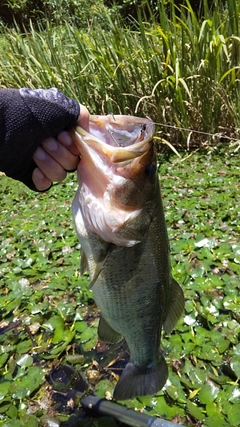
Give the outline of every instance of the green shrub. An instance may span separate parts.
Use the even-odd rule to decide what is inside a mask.
[[[15,22],[21,29],[30,29],[30,20],[34,24],[40,22],[45,26],[49,23],[56,25],[61,25],[66,22],[70,22],[80,28],[85,28],[98,20],[99,25],[104,25],[104,20],[102,19],[103,13],[106,8],[102,0],[93,1],[89,0],[14,0],[6,0],[3,6],[0,6],[0,15],[4,24],[9,26],[13,26]]]
[[[175,13],[180,13],[181,9],[190,5],[192,9],[199,17],[206,16],[206,11],[210,10],[214,10],[220,6],[223,7],[227,0],[190,0],[188,3],[188,0],[124,0],[105,0],[104,3],[112,10],[117,10],[125,20],[127,23],[133,19],[131,18],[137,19],[139,11],[143,15],[148,18],[153,14],[157,17],[159,11],[163,6],[168,14],[171,15],[171,9],[173,3],[175,7]]]

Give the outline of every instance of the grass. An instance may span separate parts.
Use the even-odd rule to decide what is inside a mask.
[[[228,7],[217,7],[211,12],[204,1],[204,17],[198,20],[189,3],[178,10],[171,1],[170,18],[160,1],[158,16],[151,16],[147,23],[139,14],[138,22],[134,22],[130,28],[122,26],[121,22],[111,20],[110,15],[105,17],[105,28],[101,28],[98,23],[91,23],[88,31],[83,31],[69,24],[53,27],[49,24],[48,29],[44,31],[33,26],[29,32],[21,33],[18,29],[10,30],[1,36],[0,43],[1,66],[0,85],[4,87],[43,87],[56,86],[70,96],[87,105],[92,113],[106,113],[110,112],[148,116],[158,123],[163,124],[159,128],[160,136],[166,139],[178,149],[186,149],[189,132],[177,130],[181,127],[231,137],[238,137],[238,129],[240,125],[240,85],[239,76],[240,38],[238,20],[240,13],[240,5],[238,1],[228,0]],[[206,138],[191,137],[191,148],[206,143]],[[173,130],[164,126],[169,124],[174,126]]]

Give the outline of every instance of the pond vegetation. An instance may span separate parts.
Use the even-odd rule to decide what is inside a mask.
[[[128,356],[123,342],[118,346],[107,346],[102,343],[97,344],[97,326],[99,314],[94,304],[87,276],[79,277],[79,247],[71,215],[71,204],[77,185],[75,178],[70,176],[64,183],[56,185],[46,194],[36,194],[3,176],[0,182],[2,204],[0,232],[1,236],[0,253],[1,298],[0,303],[1,326],[0,343],[1,347],[0,362],[0,425],[8,427],[23,426],[27,422],[32,426],[45,425],[47,415],[59,420],[76,419],[77,425],[102,425],[96,419],[93,424],[86,424],[86,420],[81,421],[67,409],[59,411],[46,376],[61,363],[73,366],[85,374],[98,396],[111,395],[118,375]],[[169,336],[164,335],[162,344],[169,367],[169,379],[164,389],[155,396],[140,398],[125,403],[128,407],[133,408],[190,426],[238,426],[240,417],[240,390],[239,386],[240,370],[240,295],[239,184],[240,167],[238,155],[225,147],[212,149],[205,153],[196,153],[187,158],[160,158],[160,177],[171,248],[173,275],[183,287],[186,300],[186,311],[173,333]],[[114,426],[115,421],[108,420],[110,426]]]

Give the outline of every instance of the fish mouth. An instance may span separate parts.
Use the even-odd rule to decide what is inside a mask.
[[[155,152],[153,144],[154,124],[151,120],[131,116],[119,115],[95,116],[90,116],[89,132],[79,127],[72,131],[73,138],[81,157],[78,167],[78,180],[79,184],[78,201],[81,207],[81,212],[86,228],[97,235],[104,241],[120,246],[131,246],[140,242],[150,221],[149,204],[154,197],[156,184],[156,174],[146,173],[146,166],[151,165],[155,171]]]
[[[148,119],[124,115],[114,115],[110,114],[106,116],[91,115],[89,121],[89,133],[77,125],[75,131],[81,138],[75,138],[75,143],[81,153],[85,144],[90,148],[102,155],[107,156],[112,163],[119,163],[131,160],[142,155],[148,142],[152,140],[154,132],[154,123]]]

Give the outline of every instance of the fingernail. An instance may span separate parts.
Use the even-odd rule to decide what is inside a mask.
[[[72,139],[69,133],[70,132],[64,131],[62,132],[58,135],[58,139],[60,143],[61,143],[65,146],[71,146],[72,144]]]
[[[39,160],[45,160],[46,158],[46,154],[44,150],[40,147],[39,146],[35,152],[33,157],[34,157]]]
[[[39,168],[35,168],[33,172],[35,176],[36,177],[41,180],[42,180],[46,177],[44,175]]]
[[[58,147],[58,144],[56,140],[52,138],[50,138],[48,139],[43,142],[43,146],[47,148],[50,151],[57,151]]]

